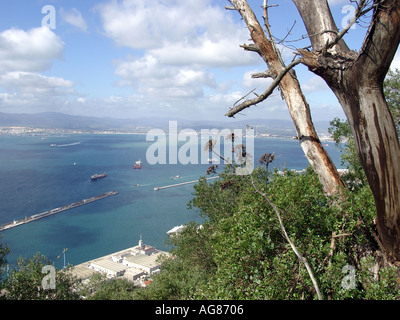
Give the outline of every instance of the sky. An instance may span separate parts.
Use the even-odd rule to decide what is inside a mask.
[[[244,51],[239,45],[249,42],[249,33],[237,12],[225,9],[229,1],[215,0],[1,0],[0,5],[0,112],[15,113],[61,112],[66,114],[127,119],[147,117],[162,117],[170,119],[225,120],[225,114],[236,101],[254,89],[260,94],[268,88],[271,79],[251,79],[251,73],[265,71],[266,65],[256,53]],[[310,41],[301,38],[306,32],[295,7],[291,0],[275,0],[279,6],[270,9],[270,23],[275,37],[286,40],[279,45],[284,59],[290,62],[296,49],[308,46]],[[342,110],[335,97],[322,80],[307,70],[304,66],[298,65],[295,70],[312,111],[313,121],[328,121],[336,117],[345,118]],[[277,92],[266,101],[242,112],[236,119],[290,119],[286,104]],[[349,0],[331,0],[330,5],[339,30],[352,13]],[[368,23],[368,18],[351,30],[345,39],[351,49],[358,50],[362,43]],[[262,0],[250,0],[249,3],[260,19]],[[393,68],[400,68],[399,50],[392,64]]]

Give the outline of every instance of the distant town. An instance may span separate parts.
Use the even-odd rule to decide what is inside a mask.
[[[146,134],[151,128],[144,127],[135,129],[131,131],[111,130],[101,130],[79,129],[75,129],[43,128],[21,127],[0,127],[0,135],[25,136],[58,136],[74,134]]]
[[[61,136],[75,134],[147,134],[150,130],[155,128],[164,130],[167,133],[169,126],[169,119],[161,118],[119,119],[75,116],[59,113],[19,114],[9,114],[0,112],[0,135],[17,136],[39,136],[44,139],[51,136]],[[292,120],[264,119],[250,119],[230,121],[209,121],[181,119],[171,119],[178,123],[178,130],[189,128],[199,133],[204,129],[244,129],[250,127],[254,130],[255,137],[265,138],[292,138],[297,135]],[[326,141],[331,139],[328,129],[329,125],[328,121],[314,122],[319,136],[322,141]]]
[[[0,127],[0,135],[15,136],[40,136],[44,141],[47,137],[56,136],[64,136],[74,134],[143,134],[148,134],[146,133],[153,128],[150,127],[138,127],[134,129],[126,130],[111,129],[107,130],[89,129],[72,129],[50,128],[17,127],[13,126],[14,127]],[[260,138],[291,138],[296,139],[292,132],[275,133],[271,133],[261,132],[264,130],[259,130],[259,132],[256,132],[255,137]],[[333,141],[331,135],[328,133],[320,133],[319,136],[321,141]]]

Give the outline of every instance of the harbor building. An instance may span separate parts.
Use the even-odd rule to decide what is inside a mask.
[[[151,255],[141,254],[128,256],[124,258],[125,259],[121,263],[128,267],[142,270],[148,274],[153,274],[160,271],[160,266],[157,260],[163,253],[159,252]]]
[[[88,279],[92,276],[97,273],[105,274],[110,279],[120,277],[136,283],[138,286],[143,278],[148,277],[160,271],[161,263],[159,258],[162,256],[170,257],[170,253],[159,250],[152,246],[143,243],[142,237],[141,236],[138,245],[115,253],[89,261],[73,267],[67,271],[69,273],[81,280],[84,281]]]
[[[125,271],[126,271],[126,267],[120,263],[114,261],[106,258],[107,259],[100,259],[91,263],[90,264],[90,268],[98,272],[104,273],[109,277],[118,277],[124,275]]]
[[[133,248],[133,252],[139,254],[143,254],[149,256],[153,254],[154,253],[158,252],[158,250],[151,246],[147,245],[144,244],[141,236],[139,242],[138,246],[137,246]]]

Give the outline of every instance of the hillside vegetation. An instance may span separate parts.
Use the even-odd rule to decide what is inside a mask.
[[[170,240],[176,259],[166,261],[161,272],[150,287],[137,293],[139,298],[150,299],[317,299],[316,291],[304,264],[295,254],[285,237],[275,212],[262,194],[264,193],[278,209],[288,236],[310,266],[323,299],[396,299],[400,297],[397,267],[385,265],[377,242],[374,222],[375,208],[372,195],[367,185],[350,192],[345,190],[337,199],[327,198],[323,193],[318,180],[311,169],[302,174],[289,171],[283,173],[273,172],[266,183],[266,170],[259,168],[250,176],[236,176],[227,172],[220,174],[221,179],[211,184],[203,180],[195,187],[194,197],[189,206],[199,208],[199,213],[205,219],[201,226],[194,223],[189,224],[183,232]]]

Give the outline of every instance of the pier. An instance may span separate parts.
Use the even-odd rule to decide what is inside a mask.
[[[6,230],[12,228],[38,220],[58,213],[78,207],[92,202],[96,201],[118,194],[118,192],[114,191],[109,191],[109,192],[99,195],[86,199],[73,203],[69,205],[60,207],[27,217],[25,219],[15,220],[12,222],[6,224],[0,225],[0,231]]]
[[[185,185],[195,183],[199,181],[200,180],[195,180],[191,181],[185,182],[169,185],[160,187],[156,187],[155,186],[154,191],[158,191],[158,190],[170,188]],[[219,178],[219,176],[215,176],[217,177],[212,177],[205,179],[207,180]]]

